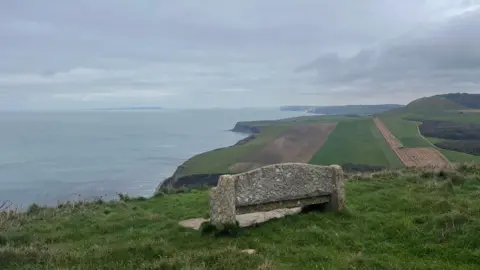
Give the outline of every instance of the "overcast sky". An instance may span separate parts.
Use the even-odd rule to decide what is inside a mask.
[[[255,106],[405,103],[418,97],[449,92],[480,92],[480,1],[362,0],[338,1],[298,0],[246,0],[238,1],[216,0],[164,1],[128,0],[50,0],[46,1],[0,0],[0,109],[60,109],[126,106],[203,107],[242,107]]]

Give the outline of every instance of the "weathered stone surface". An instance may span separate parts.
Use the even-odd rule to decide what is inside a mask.
[[[322,166],[299,163],[285,163],[265,166],[251,171],[234,175],[224,175],[220,177],[217,187],[212,188],[210,200],[212,223],[216,225],[218,224],[235,223],[235,213],[244,213],[273,210],[272,209],[297,207],[315,204],[327,203],[327,208],[332,211],[339,211],[344,208],[345,200],[343,181],[343,172],[340,166]]]
[[[219,180],[217,187],[212,188],[210,194],[210,215],[212,218],[212,222],[214,225],[223,224],[236,224],[235,214],[235,201],[234,178],[229,175],[222,175]]]
[[[331,180],[333,176],[334,171],[331,166],[318,166],[300,163],[285,163],[266,166],[247,172],[234,175],[231,176],[235,181],[236,205],[238,206],[259,204],[287,200],[292,200],[300,198],[320,196],[332,193],[335,186]]]
[[[236,219],[238,222],[240,227],[249,227],[254,225],[263,223],[269,220],[277,218],[281,218],[288,215],[293,215],[299,213],[301,210],[300,206],[296,208],[282,209],[278,209],[266,212],[259,212],[237,215]],[[184,227],[193,229],[198,230],[203,222],[210,221],[210,219],[200,218],[191,219],[180,221],[179,224]]]
[[[330,211],[340,211],[344,209],[345,205],[344,181],[343,169],[339,166],[337,165],[333,165],[329,167],[331,167],[333,171],[332,184],[334,186],[330,199],[330,203],[329,201],[328,207]]]

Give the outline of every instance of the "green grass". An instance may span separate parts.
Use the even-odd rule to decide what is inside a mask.
[[[402,143],[404,147],[431,147],[431,145],[428,141],[421,137],[418,131],[418,125],[421,123],[419,122],[410,121],[395,117],[380,117],[382,121],[397,139]]]
[[[439,150],[450,162],[457,163],[469,162],[480,163],[480,156],[471,155],[466,153],[448,150],[443,149],[439,149]]]
[[[335,129],[330,135],[326,143],[319,149],[310,162],[313,164],[343,164],[348,163],[368,165],[376,165],[388,167],[400,167],[404,166],[388,145],[385,140],[376,127],[371,118],[363,118],[361,119],[340,122]]]
[[[218,238],[180,227],[177,222],[184,219],[205,216],[208,212],[208,191],[196,191],[153,198],[106,202],[98,201],[86,204],[69,204],[59,208],[43,208],[35,207],[28,213],[0,215],[0,257],[1,269],[250,269],[478,269],[478,259],[480,255],[480,170],[468,169],[471,173],[434,175],[426,172],[415,172],[385,173],[346,182],[347,209],[342,213],[324,213],[312,212],[274,220],[257,227],[242,230],[239,236]],[[242,249],[253,249],[257,252],[252,255],[241,253]]]
[[[260,149],[270,141],[276,138],[288,129],[289,125],[272,125],[267,127],[254,139],[245,144],[222,148],[202,153],[191,158],[184,163],[182,169],[178,170],[178,175],[204,174],[209,173],[229,173],[229,167],[234,164],[244,156],[252,152]]]
[[[470,162],[479,163],[480,161],[480,156],[477,156],[461,152],[443,149],[436,147],[450,162],[455,163],[459,163]],[[431,137],[426,137],[427,140],[434,144],[445,140],[446,139]]]

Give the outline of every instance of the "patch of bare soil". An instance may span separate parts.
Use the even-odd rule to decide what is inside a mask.
[[[317,151],[326,141],[329,135],[336,128],[336,123],[324,123],[320,124],[298,125],[290,127],[287,131],[277,138],[266,145],[261,149],[244,157],[241,161],[231,166],[230,169],[233,172],[238,172],[245,171],[261,167],[266,165],[279,163],[294,162],[307,163]]]
[[[406,156],[409,160],[407,167],[417,167],[439,169],[445,169],[450,167],[450,163],[440,152],[433,148],[429,147],[423,148],[409,148],[401,149],[402,154]]]

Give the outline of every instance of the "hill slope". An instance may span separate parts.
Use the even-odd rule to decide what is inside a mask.
[[[218,238],[180,227],[177,223],[181,220],[205,216],[208,212],[208,192],[200,190],[145,199],[131,199],[124,197],[120,202],[104,202],[100,200],[84,204],[65,204],[56,208],[29,207],[29,213],[13,214],[0,213],[0,260],[2,269],[262,269],[315,269],[321,265],[324,269],[478,269],[478,261],[480,241],[480,195],[480,169],[465,168],[460,172],[453,174],[403,171],[377,174],[371,177],[354,179],[345,183],[348,210],[342,213],[324,213],[312,212],[274,220],[255,228],[244,229],[236,238]],[[253,248],[257,253],[249,255],[240,251]]]
[[[480,128],[480,114],[473,110],[480,105],[480,94],[458,94],[448,94],[422,98],[413,101],[404,107],[395,109],[379,114],[378,116],[405,147],[435,147],[452,162],[459,162],[470,161],[477,162],[480,160],[480,156],[471,155],[480,145],[480,141],[474,141],[454,140],[446,141],[451,134],[470,134],[472,131]],[[431,131],[426,134],[425,130]]]
[[[449,94],[439,95],[439,97],[445,98],[451,101],[471,109],[480,109],[480,94],[459,93],[451,93]]]
[[[391,116],[414,117],[428,117],[437,116],[443,114],[447,111],[458,110],[466,109],[467,107],[461,105],[451,100],[441,96],[433,96],[431,97],[426,97],[415,100],[411,102],[405,106],[400,108],[396,108],[376,115],[383,116]]]

